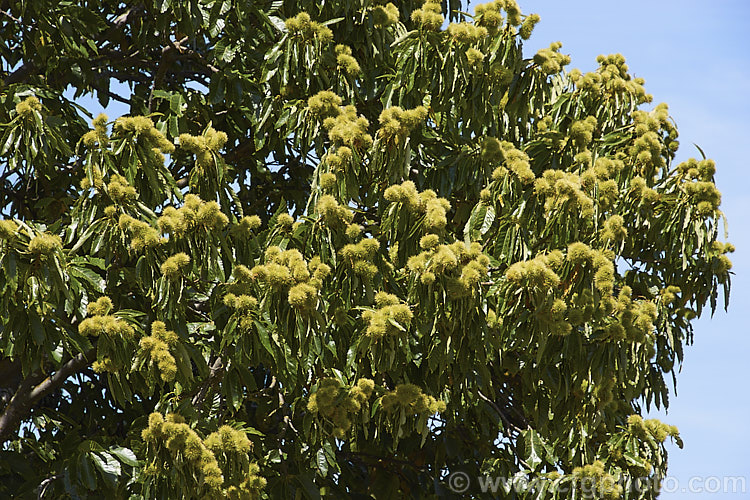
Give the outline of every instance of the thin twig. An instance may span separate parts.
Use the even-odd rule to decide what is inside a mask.
[[[193,406],[196,407],[202,405],[207,395],[209,388],[219,383],[224,374],[223,370],[224,366],[222,356],[218,356],[211,367],[208,377],[203,383],[199,392],[193,397],[192,402]]]
[[[22,24],[22,20],[15,17],[7,11],[0,9],[0,14],[2,14],[6,16],[12,20],[17,23]]]
[[[38,488],[38,492],[37,499],[39,500],[43,499],[46,492],[47,487],[54,481],[61,478],[63,476],[58,474],[59,475],[54,475],[43,480],[40,484]]]
[[[501,418],[507,427],[509,427],[518,432],[522,432],[523,430],[511,422],[504,413],[495,402],[490,399],[480,391],[478,391],[478,395],[492,407]]]

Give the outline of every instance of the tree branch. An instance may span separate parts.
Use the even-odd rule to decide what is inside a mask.
[[[120,102],[124,104],[130,105],[131,103],[130,99],[127,99],[109,90],[102,87],[95,87],[95,90],[106,95],[110,98],[116,101]]]
[[[480,398],[489,404],[502,419],[506,426],[514,430],[519,433],[523,431],[523,430],[511,422],[507,416],[502,410],[496,403],[481,392],[482,391],[477,391]]]
[[[37,490],[38,492],[37,499],[43,499],[46,493],[48,486],[55,481],[63,477],[60,473],[49,477],[43,480],[40,484]]]
[[[18,19],[8,12],[4,10],[0,9],[0,14],[7,16],[9,18],[15,22],[19,24],[22,24],[22,20]]]
[[[0,416],[0,444],[10,439],[21,422],[28,414],[32,406],[43,397],[59,387],[72,375],[90,364],[97,351],[93,348],[85,353],[81,353],[69,360],[50,376],[46,378],[43,374],[37,373],[31,374],[22,381],[8,405]]]
[[[223,377],[224,364],[221,356],[218,356],[211,367],[207,378],[202,385],[200,391],[193,397],[192,402],[193,406],[196,407],[202,405],[207,395],[209,389],[219,383]]]
[[[356,452],[352,451],[336,450],[336,453],[345,457],[355,458],[363,462],[367,459],[371,461],[370,465],[382,467],[384,462],[410,467],[417,470],[425,470],[425,466],[416,464],[414,461],[397,459],[397,458],[390,457],[359,451]]]
[[[175,57],[174,52],[176,51],[180,53],[184,51],[182,44],[188,41],[188,37],[186,36],[179,40],[172,41],[166,46],[162,48],[162,55],[153,78],[148,101],[148,108],[149,114],[152,110],[154,91],[160,88],[165,80],[168,68]]]
[[[37,71],[36,65],[31,62],[24,62],[21,66],[11,73],[4,79],[3,84],[4,86],[10,85],[16,83],[24,82],[29,75]]]

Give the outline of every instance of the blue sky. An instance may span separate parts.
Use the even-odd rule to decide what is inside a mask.
[[[749,175],[750,139],[750,0],[717,0],[713,2],[689,0],[631,0],[624,2],[585,0],[518,0],[523,13],[539,13],[541,20],[524,49],[528,55],[556,40],[563,42],[562,52],[572,56],[572,66],[591,71],[596,67],[595,58],[598,54],[623,53],[633,74],[646,79],[646,90],[654,95],[654,103],[667,102],[680,132],[678,162],[700,154],[691,144],[698,144],[717,164],[716,182],[723,195],[722,206],[730,225],[730,240],[738,250],[732,255],[734,276],[729,312],[718,311],[713,318],[705,317],[696,323],[694,344],[686,349],[685,361],[678,377],[678,395],[672,397],[669,412],[653,413],[657,418],[678,426],[685,442],[683,451],[670,445],[670,473],[679,483],[666,484],[676,492],[662,493],[660,499],[697,498],[750,498],[750,391],[747,387],[750,346],[750,305],[748,284],[750,205]],[[694,476],[746,476],[747,493],[716,493],[683,491]],[[692,483],[712,492],[718,483],[712,479]]]
[[[750,305],[747,273],[750,262],[750,243],[748,236],[750,205],[747,174],[750,144],[750,0],[717,0],[712,2],[689,0],[631,0],[627,2],[584,0],[518,0],[524,13],[538,13],[542,19],[524,49],[528,57],[554,40],[563,42],[562,52],[572,55],[572,66],[588,72],[596,67],[595,57],[599,54],[623,53],[633,73],[646,79],[646,89],[654,95],[654,103],[667,102],[680,132],[681,147],[676,160],[681,161],[699,154],[692,144],[697,144],[718,163],[717,184],[723,195],[722,207],[730,223],[730,240],[738,247],[733,257],[735,274],[729,313],[719,310],[713,318],[707,316],[696,322],[695,343],[687,349],[685,362],[678,376],[678,396],[672,396],[669,413],[659,412],[652,415],[680,428],[686,447],[682,450],[670,445],[670,473],[679,483],[667,483],[674,492],[664,492],[660,498],[667,500],[682,498],[750,498],[750,392],[744,384],[750,351]],[[687,492],[690,478],[744,476],[748,493],[704,492]],[[692,486],[713,491],[716,485],[715,480],[701,479]],[[121,106],[110,106],[111,119],[125,112]]]

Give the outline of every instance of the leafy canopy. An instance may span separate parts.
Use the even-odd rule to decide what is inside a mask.
[[[665,439],[680,441],[676,428],[638,416],[645,407],[668,405],[668,382],[692,337],[691,321],[728,293],[731,245],[716,240],[721,215],[711,159],[672,164],[679,138],[665,104],[653,106],[640,78],[632,78],[622,55],[600,56],[594,72],[566,71],[570,60],[557,42],[529,57],[521,49],[540,17],[523,14],[514,0],[496,0],[463,14],[460,1],[226,1],[64,2],[0,1],[0,209],[0,387],[0,493],[6,496],[172,498],[388,498],[453,495],[443,480],[451,472],[548,479],[535,498],[563,498],[585,478],[609,487],[601,495],[614,499],[625,492],[612,483],[626,476],[660,478],[666,471]],[[89,116],[75,101],[86,94],[128,104],[130,114],[116,119]],[[628,498],[654,498],[654,488]]]

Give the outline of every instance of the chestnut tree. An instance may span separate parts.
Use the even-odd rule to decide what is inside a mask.
[[[540,16],[523,13],[515,0],[497,0],[468,9],[462,1],[299,0],[166,0],[73,2],[1,0],[0,22],[0,496],[51,498],[452,498],[464,493],[445,480],[458,471],[471,478],[466,495],[482,496],[476,477],[540,479],[533,490],[516,489],[514,498],[568,498],[588,479],[605,498],[654,498],[658,489],[629,490],[626,478],[660,479],[667,471],[665,440],[681,442],[676,427],[640,417],[648,407],[664,407],[695,318],[729,296],[732,245],[721,241],[720,194],[714,183],[715,163],[703,157],[674,165],[679,136],[665,104],[656,104],[619,54],[600,56],[594,72],[573,70],[558,41],[532,55],[521,51]],[[128,106],[125,117],[92,116],[81,104],[84,96]]]

